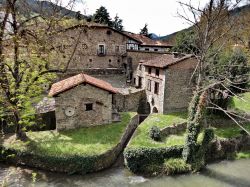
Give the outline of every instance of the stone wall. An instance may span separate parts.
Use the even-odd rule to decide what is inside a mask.
[[[108,28],[102,27],[78,27],[73,29],[69,29],[56,35],[54,40],[51,44],[51,54],[50,61],[53,62],[58,69],[58,62],[63,66],[71,59],[69,66],[69,70],[76,70],[90,68],[118,68],[122,67],[123,63],[126,63],[126,44],[129,38]],[[105,45],[105,55],[98,55],[98,45]],[[70,55],[74,52],[73,56]]]
[[[166,52],[157,52],[141,51],[128,51],[127,54],[127,56],[132,58],[132,62],[133,70],[136,70],[138,65],[141,60],[145,60],[144,61],[152,59],[160,56]]]
[[[139,107],[142,103],[140,103],[145,101],[146,95],[145,90],[139,90],[139,91],[127,94],[118,94],[114,95],[115,105],[119,112],[131,111],[132,112],[137,112]]]
[[[34,153],[22,151],[23,152],[19,152],[13,149],[9,149],[4,147],[0,144],[0,151],[4,154],[0,154],[0,161],[17,165],[22,165],[54,172],[59,172],[71,174],[76,173],[83,174],[100,171],[107,168],[111,167],[115,162],[120,154],[121,154],[138,125],[138,114],[131,119],[131,120],[121,138],[119,142],[116,146],[104,153],[99,155],[83,156],[85,155],[77,155],[69,157],[46,156],[44,155],[35,155]],[[15,156],[9,156],[13,154]]]
[[[112,122],[112,94],[106,91],[90,85],[88,84],[81,84],[69,90],[58,95],[58,97],[55,97],[56,103],[56,122],[57,130],[73,129],[81,127],[85,127],[95,125],[99,125],[108,123]],[[93,103],[93,110],[86,111],[86,103]],[[71,109],[74,114],[71,116],[66,116],[66,110],[70,110]]]
[[[174,112],[181,111],[186,111],[189,103],[193,94],[194,82],[191,78],[195,68],[197,62],[196,60],[192,58],[168,67],[168,69],[166,69],[166,73],[165,78],[166,76],[164,99],[164,113]]]

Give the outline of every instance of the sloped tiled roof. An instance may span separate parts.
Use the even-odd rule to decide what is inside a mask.
[[[144,62],[142,64],[145,66],[147,66],[161,68],[165,68],[169,66],[185,60],[190,58],[194,56],[190,54],[191,55],[185,55],[178,57],[177,58],[175,54],[164,54],[160,56]]]
[[[148,37],[144,35],[127,32],[123,32],[130,37],[131,37],[135,40],[140,42],[142,46],[150,46],[165,47],[172,47],[172,45],[166,42],[165,42],[158,40],[153,40]]]
[[[55,96],[74,87],[83,83],[86,83],[97,87],[104,90],[108,91],[112,93],[117,93],[117,91],[116,89],[112,87],[112,85],[107,82],[104,81],[93,77],[82,73],[77,75],[76,75],[58,82],[53,84],[49,93],[49,96]]]

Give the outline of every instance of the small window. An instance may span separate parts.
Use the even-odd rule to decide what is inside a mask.
[[[159,83],[155,82],[154,93],[154,94],[158,94],[159,92]]]
[[[149,51],[149,48],[145,48],[145,51]]]
[[[151,74],[152,70],[151,68],[148,68],[148,74]]]
[[[112,33],[109,29],[107,32],[108,35],[111,35]]]
[[[158,49],[154,49],[154,51],[158,51]]]
[[[93,103],[87,103],[89,104],[85,104],[86,108],[86,111],[90,111],[93,110]]]
[[[98,46],[98,55],[105,55],[105,45],[101,44],[99,45]]]
[[[118,59],[117,61],[119,64],[120,60],[120,59]]]
[[[160,77],[159,76],[159,72],[160,73],[159,69],[156,69],[156,76]]]
[[[141,72],[142,68],[142,65],[140,63],[139,65],[139,69]]]
[[[109,62],[112,62],[111,58],[110,60],[109,58]]]
[[[115,52],[118,53],[120,52],[120,47],[118,46],[115,47]]]
[[[89,59],[89,62],[92,62],[92,59]]]
[[[151,80],[148,80],[147,89],[149,91],[151,91]]]

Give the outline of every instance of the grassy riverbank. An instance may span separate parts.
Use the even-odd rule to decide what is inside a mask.
[[[5,148],[9,148],[24,152],[29,152],[38,155],[62,156],[83,155],[94,155],[101,154],[109,150],[119,143],[121,137],[130,121],[136,114],[134,113],[121,113],[122,118],[121,122],[98,126],[73,130],[62,132],[51,131],[33,132],[28,132],[27,135],[30,140],[26,142],[16,141],[14,135],[4,139],[2,143]]]

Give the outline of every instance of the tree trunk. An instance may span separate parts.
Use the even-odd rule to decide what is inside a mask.
[[[14,112],[15,121],[16,125],[16,130],[15,135],[16,133],[16,139],[23,141],[26,141],[27,140],[27,136],[25,132],[23,131],[21,126],[20,123],[20,118],[18,113],[16,112]]]
[[[206,92],[201,93],[198,89],[197,89],[193,97],[189,107],[188,121],[187,128],[187,136],[182,155],[185,162],[192,165],[192,164],[196,162],[196,154],[198,151],[197,139],[201,129],[201,122],[203,115],[203,111],[205,107],[206,93]]]

